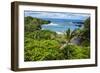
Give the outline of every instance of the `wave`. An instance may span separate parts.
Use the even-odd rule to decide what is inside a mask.
[[[64,32],[58,32],[58,31],[55,33],[60,34],[64,34]]]
[[[60,24],[51,23],[49,24],[45,25],[47,26],[58,26]]]

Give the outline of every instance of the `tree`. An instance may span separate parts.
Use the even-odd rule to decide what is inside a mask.
[[[64,57],[67,59],[86,59],[90,58],[90,48],[88,47],[76,45],[68,45],[62,50],[64,54]],[[70,53],[68,53],[69,50]]]
[[[62,45],[60,49],[62,49],[62,50],[66,48],[65,52],[67,52],[65,54],[67,55],[67,59],[69,59],[71,54],[70,51],[70,43],[72,39],[76,36],[76,30],[71,31],[70,28],[66,31],[65,36],[66,42],[63,46]]]
[[[70,44],[71,40],[76,36],[76,30],[71,31],[69,27],[68,29],[64,35],[66,40],[65,39],[66,43],[59,49],[62,49],[66,46]]]
[[[90,44],[90,18],[87,18],[84,22],[83,28],[82,29],[78,29],[78,38],[80,38],[80,44],[84,46],[89,46]]]
[[[72,39],[76,36],[76,30],[71,31],[70,28],[66,31],[65,36],[66,42],[69,44]]]
[[[49,24],[50,22],[51,21],[47,21],[42,19],[36,18],[30,17],[32,16],[26,16],[28,17],[24,17],[25,26],[24,29],[25,27],[25,32],[32,32],[36,30],[40,30],[41,29],[41,25],[45,24]]]

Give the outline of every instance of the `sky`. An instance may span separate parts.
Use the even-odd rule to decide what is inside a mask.
[[[24,11],[25,18],[26,16],[30,16],[38,18],[49,18],[62,19],[68,19],[79,20],[83,20],[87,19],[90,15],[90,14],[76,13],[72,13],[64,12],[50,12],[40,11],[42,12],[38,11]]]

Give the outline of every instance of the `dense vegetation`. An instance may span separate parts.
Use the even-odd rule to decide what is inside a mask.
[[[50,22],[51,21],[46,21],[41,19],[35,18],[29,16],[24,18],[26,19],[24,20],[25,24],[24,39],[24,49],[25,47],[24,52],[25,52],[24,55],[24,60],[27,61],[35,61],[52,60],[56,60],[73,59],[85,59],[90,58],[90,18],[86,19],[84,23],[84,27],[83,28],[72,31],[70,29],[66,30],[66,33],[62,35],[58,34],[55,32],[48,30],[43,30],[41,29],[41,25],[45,24],[49,24]],[[73,43],[72,40],[75,38],[80,40],[78,44]]]

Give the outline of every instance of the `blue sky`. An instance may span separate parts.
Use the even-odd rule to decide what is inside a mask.
[[[76,13],[72,13],[64,12],[47,12],[43,11],[45,12],[35,11],[24,11],[25,17],[28,16],[30,16],[38,18],[49,18],[62,19],[71,19],[75,20],[73,19],[78,20],[83,20],[87,19],[90,15],[90,14]]]

